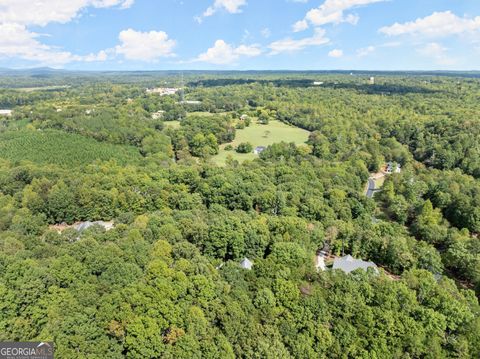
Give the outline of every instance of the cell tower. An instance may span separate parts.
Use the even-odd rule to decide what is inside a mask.
[[[181,74],[181,78],[180,91],[180,103],[183,103],[184,101],[184,74],[182,70]]]

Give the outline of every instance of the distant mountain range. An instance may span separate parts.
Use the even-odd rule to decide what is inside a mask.
[[[38,67],[38,68],[16,69],[4,68],[0,68],[0,75],[40,75],[58,74],[65,73],[70,73],[70,71],[66,70],[50,68],[51,67]]]
[[[480,77],[480,71],[445,71],[441,70],[437,71],[433,70],[429,71],[414,70],[410,71],[388,71],[354,70],[241,70],[220,70],[216,71],[212,70],[156,70],[146,71],[148,70],[130,71],[89,71],[75,70],[57,69],[49,67],[38,67],[36,68],[15,69],[5,68],[0,68],[0,76],[23,76],[44,77],[60,75],[69,75],[67,76],[84,75],[107,74],[111,75],[116,74],[133,74],[137,75],[158,74],[170,74],[170,75],[182,73],[189,74],[217,74],[221,75],[234,74],[278,74],[287,73],[312,74],[336,74],[367,75],[375,75],[379,76],[384,75],[442,76],[475,77]]]

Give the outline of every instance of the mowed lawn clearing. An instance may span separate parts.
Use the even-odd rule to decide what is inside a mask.
[[[179,129],[181,125],[180,126],[180,121],[165,121],[164,124],[165,127],[169,127],[173,129]]]
[[[250,142],[254,148],[258,146],[268,146],[275,143],[284,142],[288,143],[292,142],[298,145],[304,144],[308,139],[310,132],[294,126],[291,126],[276,120],[270,121],[268,125],[258,124],[254,119],[250,126],[236,131],[236,137],[234,141],[229,144],[236,148],[241,143],[246,142]],[[216,164],[221,166],[225,165],[228,154],[232,156],[235,160],[242,162],[246,160],[252,160],[259,157],[253,153],[243,154],[238,153],[234,150],[229,151],[223,150],[227,144],[222,144],[220,148],[219,154],[213,157],[212,159]]]

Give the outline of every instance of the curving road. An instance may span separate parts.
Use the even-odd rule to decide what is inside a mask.
[[[369,198],[373,198],[374,194],[378,191],[379,191],[379,188],[376,188],[375,178],[369,178],[368,181],[368,188],[366,194],[367,197]]]

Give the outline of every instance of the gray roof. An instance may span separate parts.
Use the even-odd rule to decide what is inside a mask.
[[[248,258],[244,258],[240,264],[242,268],[246,269],[251,270],[253,265],[253,261],[252,263]]]
[[[87,222],[83,222],[77,225],[75,228],[78,231],[83,231],[89,228],[94,225],[94,223],[89,221],[85,221]]]
[[[97,221],[93,222],[89,221],[84,221],[86,222],[82,222],[75,226],[75,229],[80,232],[85,230],[95,225],[97,225],[104,228],[108,230],[108,223],[103,221]]]
[[[333,269],[339,269],[345,272],[345,273],[349,273],[357,269],[363,269],[365,270],[370,267],[373,268],[376,273],[378,273],[377,267],[375,263],[371,262],[367,262],[362,260],[356,259],[349,255],[334,260]]]

